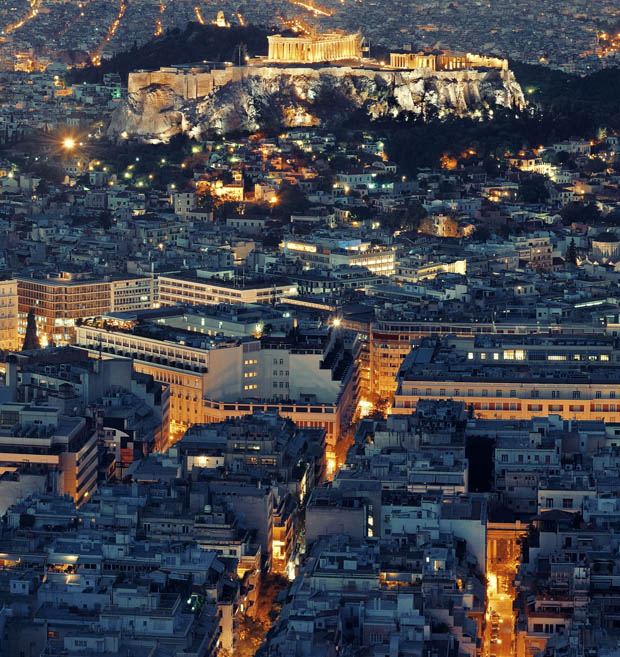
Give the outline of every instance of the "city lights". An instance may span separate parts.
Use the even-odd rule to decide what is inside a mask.
[[[28,627],[36,627],[36,654],[55,655],[132,649],[136,654],[207,653],[212,657],[269,655],[539,657],[601,657],[618,653],[618,627],[620,428],[620,122],[617,99],[620,28],[617,0],[601,0],[595,8],[539,2],[427,3],[302,0],[235,5],[163,0],[13,0],[0,8],[2,276],[0,280],[0,365],[3,473],[0,483],[5,620],[0,648],[29,642]]]

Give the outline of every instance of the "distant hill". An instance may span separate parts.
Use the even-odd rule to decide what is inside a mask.
[[[249,56],[267,55],[267,35],[273,33],[274,29],[256,26],[221,28],[211,25],[203,25],[190,22],[184,30],[176,28],[140,46],[134,45],[130,50],[103,61],[99,67],[92,66],[70,70],[67,80],[72,83],[88,82],[92,83],[101,81],[105,73],[119,73],[126,83],[129,71],[139,69],[157,69],[163,66],[195,62],[204,60],[215,61],[238,61],[240,45]]]

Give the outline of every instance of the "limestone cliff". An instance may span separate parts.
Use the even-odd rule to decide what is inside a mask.
[[[266,128],[321,125],[329,126],[341,123],[355,110],[362,111],[372,118],[395,117],[406,112],[425,118],[450,116],[487,116],[494,108],[524,105],[523,93],[512,72],[490,69],[433,72],[421,69],[409,70],[380,70],[329,66],[318,68],[265,66],[246,66],[238,79],[213,88],[207,95],[187,100],[166,84],[151,84],[129,93],[126,102],[114,113],[109,129],[110,136],[115,137],[126,131],[131,137],[150,142],[166,141],[177,133],[184,132],[196,137],[207,131],[223,133],[239,130],[256,131]]]

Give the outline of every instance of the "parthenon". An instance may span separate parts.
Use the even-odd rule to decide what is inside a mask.
[[[310,63],[342,60],[361,59],[363,38],[360,33],[345,35],[328,33],[304,37],[286,37],[279,35],[268,36],[269,49],[268,54],[268,61],[272,62],[293,63]]]

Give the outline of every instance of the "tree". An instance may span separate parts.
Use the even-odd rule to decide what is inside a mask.
[[[592,159],[588,161],[584,167],[584,171],[591,173],[600,173],[606,170],[607,166],[604,161],[597,157]]]
[[[566,252],[565,257],[566,262],[572,264],[576,264],[577,260],[577,256],[575,242],[572,238]]]
[[[418,229],[422,220],[427,216],[427,212],[423,205],[418,201],[415,201],[407,206],[406,214],[402,222],[401,226],[403,230],[413,231]]]
[[[576,222],[590,224],[596,223],[600,218],[600,212],[594,203],[590,203],[586,205],[580,202],[571,202],[564,206],[559,213],[562,218],[563,225],[569,225]]]
[[[306,211],[310,205],[304,193],[298,187],[285,182],[280,187],[277,196],[277,202],[274,207],[273,214],[290,220],[290,214],[300,213]]]
[[[35,350],[41,348],[40,342],[37,333],[37,329],[35,316],[33,307],[28,311],[26,332],[22,348],[22,350]]]
[[[548,198],[549,193],[545,183],[545,177],[541,175],[534,175],[522,181],[519,187],[519,195],[522,201],[526,203],[542,203]]]

